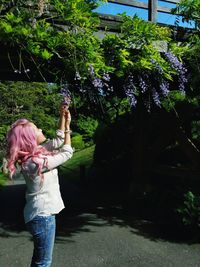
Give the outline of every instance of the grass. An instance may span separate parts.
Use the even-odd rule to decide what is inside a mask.
[[[6,183],[6,182],[8,179],[6,175],[2,173],[0,173],[0,187],[4,186]]]
[[[95,147],[95,145],[91,146],[82,150],[78,151],[74,153],[73,157],[60,167],[61,176],[62,175],[66,175],[64,176],[68,178],[66,179],[76,179],[76,180],[80,178],[80,166],[83,165],[86,167],[86,173],[88,169],[92,163],[93,159],[93,155]]]

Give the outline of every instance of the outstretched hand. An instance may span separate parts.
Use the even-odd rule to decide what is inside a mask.
[[[65,112],[65,121],[66,119],[65,124],[65,128],[68,128],[69,130],[71,121],[71,115],[69,110],[67,109]]]
[[[60,108],[60,115],[64,117],[65,117],[65,114],[68,109],[68,106],[66,105],[61,105]]]
[[[68,105],[61,105],[60,108],[60,116],[59,129],[63,131],[68,130],[70,130],[71,116]]]

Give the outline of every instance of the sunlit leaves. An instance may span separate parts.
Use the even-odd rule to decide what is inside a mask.
[[[69,1],[53,0],[45,1],[45,5],[42,14],[38,10],[38,1],[21,1],[16,2],[16,5],[12,6],[12,12],[9,8],[9,3],[5,1],[1,2],[4,7],[3,9],[5,14],[1,16],[0,23],[0,40],[4,42],[5,44],[18,46],[20,50],[24,50],[32,55],[35,64],[41,65],[41,58],[44,63],[52,57],[56,60],[61,62],[61,65],[65,67],[67,71],[72,77],[78,70],[82,78],[86,79],[88,72],[88,66],[92,64],[94,66],[96,74],[99,75],[109,69],[112,69],[105,65],[99,40],[93,34],[99,22],[99,18],[92,9],[96,8],[100,1],[68,0]],[[64,74],[63,69],[56,72],[60,72],[60,76]]]
[[[182,21],[185,22],[185,21],[191,23],[192,21],[194,22],[197,29],[200,29],[200,1],[198,0],[181,0],[180,3],[177,4],[176,8],[172,10],[174,14],[180,14],[182,17]]]
[[[115,34],[107,35],[103,40],[103,44],[106,61],[106,63],[114,68],[115,75],[125,80],[124,81],[123,88],[126,95],[129,99],[132,106],[136,106],[138,97],[142,97],[149,111],[152,101],[158,106],[161,106],[161,100],[169,94],[170,89],[184,91],[186,81],[185,74],[186,70],[183,64],[180,60],[181,51],[181,47],[177,48],[175,44],[169,45],[172,41],[170,37],[170,30],[159,26],[155,24],[144,21],[136,16],[132,18],[123,15],[124,20],[121,27],[121,31],[120,35]],[[169,59],[165,55],[169,48],[172,56],[173,51],[178,51],[179,60],[175,55]],[[174,83],[174,79],[179,81],[178,85]],[[159,41],[161,41],[163,45],[159,46]],[[174,84],[174,89],[171,85]]]

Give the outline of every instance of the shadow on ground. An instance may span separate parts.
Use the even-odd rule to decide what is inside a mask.
[[[127,208],[122,199],[120,200],[117,194],[106,195],[106,193],[102,199],[103,192],[100,194],[84,186],[78,182],[70,182],[63,178],[60,180],[61,187],[61,191],[66,208],[57,216],[57,242],[66,242],[66,237],[68,242],[73,242],[73,236],[82,232],[90,232],[90,226],[98,226],[100,227],[108,225],[110,226],[117,225],[120,227],[126,227],[130,229],[130,232],[147,238],[155,241],[160,240],[181,243],[191,243],[191,238],[189,234],[183,233],[183,229],[176,228],[174,225],[167,222],[153,220],[144,216],[138,216],[134,209]],[[25,185],[10,185],[0,189],[0,215],[1,213],[0,224],[1,229],[0,233],[0,237],[9,237],[9,232],[15,232],[19,233],[26,229],[23,219],[23,209],[25,202]]]

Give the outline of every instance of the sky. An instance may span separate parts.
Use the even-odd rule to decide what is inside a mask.
[[[103,4],[95,10],[96,12],[100,13],[117,15],[118,14],[126,12],[127,15],[133,16],[136,14],[141,18],[145,20],[148,20],[148,11],[143,9],[132,7],[125,6],[117,4],[111,3],[105,3]],[[167,14],[159,12],[158,11],[157,18],[157,22],[172,25],[174,25],[176,18],[176,16],[171,14]],[[161,6],[166,7],[173,8],[177,5],[161,1],[158,1],[158,5]],[[180,19],[179,26],[187,27],[190,28],[194,26],[194,24],[184,23],[181,20],[181,16]],[[148,3],[148,0],[137,0],[140,2]]]

